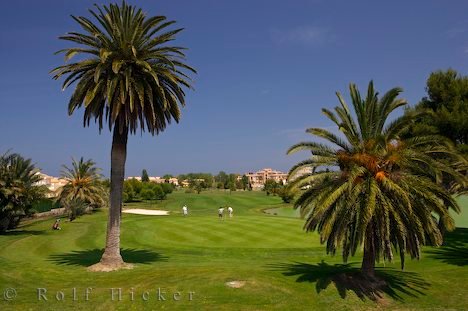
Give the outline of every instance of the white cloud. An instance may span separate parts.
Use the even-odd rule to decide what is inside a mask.
[[[328,29],[320,27],[310,26],[302,26],[284,30],[285,29],[272,29],[270,32],[271,39],[278,44],[292,44],[290,43],[312,46],[319,45],[333,41],[334,37]]]
[[[466,34],[467,28],[465,27],[455,27],[446,31],[446,35],[450,38],[454,38],[460,36],[460,35],[464,35],[465,32]]]

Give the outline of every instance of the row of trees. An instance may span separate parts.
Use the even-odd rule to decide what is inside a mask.
[[[221,170],[216,176],[209,173],[191,173],[178,175],[177,177],[179,185],[181,185],[188,180],[189,192],[195,192],[199,193],[204,190],[213,188],[231,190],[229,191],[244,190],[251,190],[252,188],[246,175],[232,174],[234,173],[228,174]],[[290,188],[273,180],[267,180],[263,189],[267,195],[279,195],[287,203],[291,202],[294,197]],[[128,202],[134,200],[134,191],[126,180],[124,183],[124,192],[123,194],[124,202]],[[141,178],[142,182],[149,182],[149,177],[147,171],[143,169]],[[162,177],[164,178],[167,184],[168,179],[174,177],[171,175],[166,175]]]
[[[241,176],[237,174],[228,174],[224,171],[220,171],[215,177],[214,179],[215,185],[217,189],[230,189],[231,191],[240,190],[251,190],[251,186],[248,179],[246,175],[242,175],[240,179],[237,177]]]
[[[232,174],[234,173],[228,174],[224,171],[220,171],[217,175],[213,175],[209,173],[196,173],[182,174],[177,176],[179,184],[186,180],[189,182],[189,187],[199,193],[204,190],[212,188],[223,189],[229,189],[230,191],[243,190],[252,190],[248,179],[246,175]]]
[[[195,173],[181,174],[176,177],[179,185],[181,185],[185,182],[187,182],[190,189],[199,193],[204,190],[213,188],[222,189],[230,189],[231,191],[242,190],[251,190],[251,186],[246,175],[232,174],[234,173],[228,174],[221,170],[217,175],[213,175],[210,173]],[[143,168],[141,176],[141,182],[149,182],[150,180],[147,170]],[[168,183],[169,179],[174,177],[173,175],[167,174],[162,177]]]
[[[232,174],[234,173],[228,174],[221,170],[218,174],[213,176],[211,173],[191,173],[178,175],[177,177],[179,185],[182,185],[183,183],[188,181],[188,192],[195,192],[199,193],[204,190],[218,188],[232,191],[241,190],[253,190],[246,175]],[[266,181],[263,190],[268,195],[278,195],[287,203],[291,202],[294,196],[291,189],[281,183],[275,181],[270,179]],[[126,180],[124,183],[123,198],[123,202],[129,202],[134,200],[143,199],[143,197],[139,197],[135,198],[135,192]],[[146,169],[142,169],[141,181],[146,183],[150,182],[149,176]],[[169,179],[173,177],[173,175],[164,175],[163,178],[167,184]],[[156,199],[165,199],[159,197]],[[160,192],[159,190],[155,190],[156,192]]]
[[[145,182],[134,179],[131,179],[124,181],[123,192],[123,202],[132,202],[144,200],[164,200],[168,194],[172,193],[174,189],[173,185],[169,183],[157,183],[146,181]]]

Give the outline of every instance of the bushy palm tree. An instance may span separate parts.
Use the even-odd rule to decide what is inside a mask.
[[[73,199],[65,201],[63,206],[68,213],[68,215],[70,222],[74,220],[79,216],[85,214],[86,210],[89,205],[84,201],[80,199]]]
[[[391,261],[395,252],[399,253],[403,269],[405,252],[413,258],[419,258],[422,245],[441,245],[442,239],[435,215],[441,218],[447,228],[454,229],[454,224],[447,207],[459,212],[457,203],[438,181],[445,174],[450,174],[463,183],[463,176],[459,174],[445,161],[440,160],[442,155],[453,162],[458,157],[452,144],[440,136],[422,136],[401,140],[400,133],[419,116],[407,114],[388,123],[389,115],[396,109],[405,105],[407,101],[397,98],[402,90],[398,88],[391,89],[380,100],[371,82],[368,87],[367,97],[363,99],[355,85],[350,84],[350,93],[355,116],[341,95],[336,93],[341,105],[335,108],[335,112],[322,108],[323,113],[336,125],[340,134],[320,128],[310,128],[306,132],[326,140],[327,144],[316,142],[302,142],[291,147],[287,153],[308,150],[313,156],[291,168],[290,176],[300,176],[292,182],[292,186],[303,192],[294,204],[306,219],[305,226],[306,231],[319,231],[322,244],[326,242],[327,253],[334,254],[340,246],[345,261],[363,246],[362,273],[369,279],[374,278],[375,262],[381,259]]]
[[[0,156],[0,233],[17,226],[21,218],[28,215],[31,211],[33,203],[43,197],[46,191],[45,189],[37,184],[41,179],[35,166],[31,163],[31,159],[25,159],[19,154],[7,152]]]
[[[196,71],[184,63],[183,47],[168,45],[182,29],[166,30],[176,22],[168,20],[163,16],[147,17],[143,11],[123,2],[121,5],[96,6],[90,12],[95,21],[82,17],[72,17],[83,28],[83,33],[72,32],[59,38],[79,45],[59,51],[65,53],[65,61],[77,54],[82,58],[76,62],[57,67],[52,71],[55,80],[66,75],[63,85],[64,89],[76,82],[76,87],[70,100],[68,110],[70,115],[78,108],[84,106],[84,126],[89,125],[91,120],[95,120],[101,130],[106,122],[113,135],[111,158],[110,208],[105,251],[96,270],[114,270],[125,266],[120,253],[120,232],[122,193],[128,133],[133,134],[138,130],[147,131],[153,135],[162,132],[172,120],[179,122],[181,113],[179,105],[185,105],[184,87],[191,88],[191,82],[187,73]]]
[[[57,199],[63,207],[68,207],[81,206],[83,203],[92,208],[102,207],[106,206],[106,190],[100,181],[102,176],[99,169],[95,166],[95,162],[91,160],[84,161],[83,157],[78,161],[73,159],[71,168],[64,165],[60,176],[68,182],[60,189]],[[73,213],[73,208],[66,208],[71,211],[71,215],[78,216],[79,213]]]

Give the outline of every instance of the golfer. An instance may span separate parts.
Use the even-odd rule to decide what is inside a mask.
[[[184,218],[185,217],[188,215],[188,209],[186,205],[185,204],[182,208]]]
[[[230,205],[228,208],[229,217],[232,218],[233,214],[233,209]]]
[[[219,219],[223,219],[224,209],[224,207],[220,207],[218,210],[218,213]]]

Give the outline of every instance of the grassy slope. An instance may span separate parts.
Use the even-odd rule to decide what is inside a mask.
[[[359,266],[360,256],[356,256],[349,267],[341,265],[340,256],[328,257],[316,234],[307,234],[302,231],[302,219],[261,214],[261,209],[285,207],[278,198],[255,192],[242,193],[204,192],[200,195],[178,192],[171,195],[167,200],[157,204],[129,204],[129,207],[159,208],[172,211],[171,216],[155,217],[123,214],[122,247],[125,260],[136,263],[136,269],[111,273],[88,273],[84,267],[98,261],[105,238],[106,213],[102,211],[89,216],[82,217],[72,223],[64,222],[62,231],[50,231],[51,221],[41,221],[6,236],[0,236],[0,292],[9,287],[17,288],[18,296],[13,302],[0,299],[0,310],[18,309],[49,310],[69,309],[86,310],[93,308],[97,310],[136,310],[146,307],[150,309],[247,310],[300,310],[309,309],[354,310],[373,308],[391,309],[442,308],[462,309],[468,305],[468,284],[464,281],[468,277],[467,246],[455,241],[462,239],[468,243],[468,231],[460,230],[450,236],[450,244],[443,251],[426,248],[421,261],[407,261],[407,273],[398,272],[399,263],[387,264],[385,270],[394,290],[400,298],[386,298],[379,303],[359,299],[354,292],[344,290],[346,298],[342,300],[335,286],[347,287],[333,276]],[[183,292],[182,301],[175,302],[166,296],[167,302],[158,301],[156,294],[158,286],[169,293]],[[221,205],[232,205],[236,217],[222,221],[217,219],[217,208]],[[123,301],[110,301],[110,287],[122,288],[124,292]],[[36,287],[48,288],[48,302],[37,302]],[[241,289],[227,288],[224,283],[232,280],[246,280],[247,284]],[[83,290],[87,287],[94,287],[89,302],[84,301]],[[189,207],[190,217],[184,219],[179,211],[184,203]],[[54,296],[57,290],[63,290],[66,296],[63,302],[56,302]],[[72,301],[71,291],[75,286],[78,290],[79,301]],[[146,290],[150,291],[149,301],[144,302],[140,296]],[[129,292],[133,286],[136,300],[131,302]],[[189,290],[195,291],[192,302],[187,299]]]

